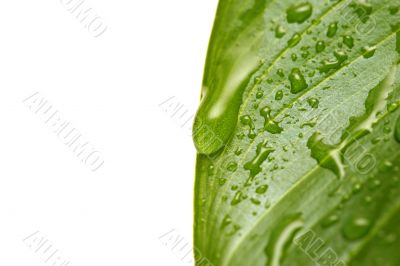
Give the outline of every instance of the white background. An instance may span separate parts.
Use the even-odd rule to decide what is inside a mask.
[[[154,0],[150,1],[136,0],[86,0],[84,5],[94,10],[108,28],[98,39],[66,7],[68,0],[13,0],[0,3],[1,40],[0,47],[0,112],[1,120],[0,151],[0,266],[27,266],[52,265],[51,261],[45,262],[46,253],[36,249],[39,238],[46,239],[58,256],[70,262],[69,266],[125,266],[192,265],[161,236],[172,231],[175,236],[181,236],[189,246],[192,241],[192,207],[195,153],[189,131],[190,125],[183,127],[182,116],[187,118],[195,112],[199,98],[206,51],[218,0]],[[40,114],[35,114],[23,100],[37,92],[51,104],[53,109],[60,112],[104,158],[104,165],[95,173],[73,153],[53,131]],[[170,105],[159,105],[167,99],[181,104],[187,112],[173,117]],[[35,241],[28,237],[36,232]]]

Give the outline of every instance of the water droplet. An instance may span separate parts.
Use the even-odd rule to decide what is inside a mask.
[[[291,58],[293,62],[297,61],[297,57],[298,59],[297,54],[293,53],[292,55],[291,53]]]
[[[368,219],[364,217],[357,217],[351,219],[347,222],[343,228],[342,233],[344,238],[350,241],[358,240],[359,239],[367,235],[372,225],[371,221]]]
[[[255,127],[253,121],[252,123],[252,119],[247,115],[245,115],[241,117],[240,120],[242,124],[249,127],[248,137],[252,139],[256,136],[256,133],[254,131]]]
[[[319,104],[319,100],[316,98],[309,98],[307,101],[310,107],[315,108],[313,109],[318,108]]]
[[[300,128],[303,129],[304,127],[308,127],[312,128],[315,127],[316,123],[317,122],[310,121],[308,122],[304,122],[306,123],[301,124]]]
[[[305,59],[310,55],[309,51],[305,51],[301,53],[301,57]]]
[[[231,205],[235,205],[239,204],[243,199],[244,201],[244,197],[242,192],[240,191],[238,191],[233,198],[231,202]]]
[[[232,58],[228,60],[235,60],[235,64],[230,69],[229,73],[221,71],[214,73],[213,79],[206,78],[203,85],[201,103],[194,119],[192,134],[194,143],[198,153],[208,155],[216,152],[226,146],[237,126],[239,110],[242,104],[243,96],[246,86],[243,86],[244,83],[248,83],[252,75],[260,66],[260,62],[256,51],[249,51],[246,55],[236,60]],[[215,78],[219,82],[212,82]]]
[[[283,69],[278,69],[277,72],[278,75],[283,78],[285,76],[284,71]]]
[[[315,132],[309,139],[307,143],[307,147],[311,150],[311,156],[317,160],[318,164],[322,167],[330,170],[334,173],[339,177],[343,177],[345,173],[344,172],[344,168],[342,162],[335,153],[339,152],[337,151],[334,145],[325,144],[321,135],[319,132]]]
[[[264,93],[262,91],[258,91],[256,94],[256,98],[258,99],[262,98]]]
[[[261,201],[255,198],[252,198],[250,199],[253,204],[256,205],[260,205],[261,203]]]
[[[293,5],[287,9],[287,19],[288,23],[302,23],[308,19],[312,14],[312,6],[311,4],[307,2],[308,3],[302,3],[294,5]]]
[[[224,229],[225,228],[232,223],[232,219],[231,218],[229,215],[226,215],[223,220],[221,225],[221,229]]]
[[[339,216],[335,214],[332,214],[330,215],[324,219],[321,223],[321,225],[323,228],[327,228],[331,226],[339,221]]]
[[[325,44],[325,42],[323,41],[318,41],[316,44],[316,52],[319,53],[324,51],[326,47]]]
[[[281,38],[286,34],[286,30],[280,25],[277,25],[275,29],[275,37],[277,38]]]
[[[258,144],[255,157],[250,161],[245,164],[244,167],[245,169],[250,171],[250,175],[253,177],[260,173],[262,169],[261,170],[261,165],[268,157],[271,153],[275,151],[272,147],[267,147],[268,143],[269,142],[265,141],[259,144]]]
[[[280,90],[276,92],[275,96],[275,100],[282,100],[283,96],[283,92],[284,91]]]
[[[343,51],[339,50],[334,52],[335,59],[333,60],[326,60],[322,62],[322,66],[318,69],[322,73],[326,73],[330,71],[331,70],[335,70],[339,69],[342,65],[347,59],[348,57],[346,53]]]
[[[353,194],[356,194],[361,191],[362,187],[361,183],[358,183],[354,184],[353,188],[352,192],[353,190]]]
[[[338,23],[336,22],[331,23],[328,27],[327,36],[327,37],[331,38],[335,36],[338,28]]]
[[[215,173],[215,167],[212,165],[211,164],[208,168],[208,174],[209,176],[213,176]]]
[[[303,75],[299,69],[298,68],[294,68],[291,72],[289,76],[289,80],[291,85],[291,93],[296,94],[308,88],[308,84],[307,84]]]
[[[294,47],[300,42],[302,38],[300,34],[299,33],[295,33],[288,42],[288,46],[292,48],[293,47]]]
[[[268,189],[268,185],[264,185],[260,186],[256,188],[256,193],[259,194],[264,194]]]
[[[237,170],[238,166],[239,165],[235,162],[230,162],[227,167],[227,170],[231,172],[235,172]]]
[[[272,134],[278,134],[282,132],[283,130],[279,125],[279,124],[272,119],[271,114],[271,109],[268,107],[263,107],[265,108],[261,109],[260,113],[264,118],[265,122],[264,123],[264,129],[268,132]]]
[[[362,49],[363,57],[367,59],[372,57],[373,56],[374,56],[376,49],[376,47],[371,47],[367,46]]]
[[[226,182],[227,180],[224,178],[219,178],[218,180],[218,184],[221,186],[223,186]]]
[[[235,155],[237,155],[238,156],[242,154],[243,150],[242,148],[237,148],[235,151]]]
[[[343,38],[343,42],[347,47],[351,49],[352,48],[354,47],[354,41],[353,37],[349,36],[350,35],[345,35]]]

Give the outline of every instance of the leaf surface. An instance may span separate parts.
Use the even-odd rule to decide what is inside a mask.
[[[196,251],[196,265],[234,266],[321,265],[399,265],[400,231],[399,217],[400,211],[400,67],[400,1],[394,0],[345,1],[319,0],[301,2],[284,0],[220,0],[206,62],[201,101],[194,123],[193,136],[198,153],[196,170],[194,235]]]

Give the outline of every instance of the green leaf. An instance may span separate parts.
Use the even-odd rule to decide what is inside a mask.
[[[361,265],[398,266],[400,259],[400,111],[398,107],[400,102],[400,2],[396,0],[353,0],[349,1],[317,0],[300,2],[293,0],[220,0],[206,62],[200,106],[195,119],[193,130],[194,143],[198,151],[196,171],[194,232],[196,265],[232,266]]]

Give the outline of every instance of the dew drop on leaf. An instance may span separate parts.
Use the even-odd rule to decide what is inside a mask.
[[[268,185],[264,185],[260,186],[256,188],[256,193],[259,194],[264,194],[268,189]]]
[[[283,69],[279,69],[278,68],[277,73],[280,77],[284,77],[285,75],[284,74],[284,70]]]
[[[277,38],[281,38],[286,34],[286,30],[280,25],[277,25],[275,29],[275,37]]]
[[[275,96],[275,100],[279,100],[278,101],[282,100],[283,96],[283,92],[284,91],[280,90],[276,92]]]
[[[323,41],[318,41],[316,44],[316,52],[319,53],[320,53],[324,51],[326,46],[325,47],[325,42]]]
[[[334,23],[329,24],[327,32],[327,37],[331,38],[335,36],[338,28],[338,23],[336,22],[332,22]]]
[[[357,218],[353,218],[346,222],[343,228],[342,233],[344,238],[350,241],[352,241],[360,239],[367,235],[370,229],[372,224],[370,220],[364,217],[355,217]]]
[[[233,198],[231,202],[231,205],[235,205],[239,204],[243,199],[244,201],[244,197],[242,192],[240,191],[238,191]]]
[[[230,162],[227,167],[227,170],[231,172],[235,172],[237,170],[238,166],[236,162]]]
[[[319,100],[316,98],[309,98],[307,101],[310,107],[315,108],[313,109],[318,108],[319,104]]]
[[[254,158],[250,161],[245,164],[244,167],[245,169],[250,171],[250,176],[253,177],[262,171],[261,165],[268,157],[271,153],[275,151],[273,148],[268,146],[268,142],[264,141],[257,146],[256,154]]]
[[[362,49],[363,57],[367,59],[372,57],[373,56],[374,56],[376,49],[376,47],[371,47],[367,46]]]
[[[260,113],[264,118],[265,122],[264,123],[264,129],[268,132],[272,134],[278,134],[282,132],[283,130],[279,125],[279,124],[272,119],[271,114],[271,109],[268,107],[263,107],[265,108],[261,109]]]
[[[326,73],[330,71],[331,70],[335,70],[339,69],[342,65],[347,59],[348,57],[346,53],[343,51],[339,50],[334,52],[335,59],[331,60],[326,60],[322,62],[322,66],[318,68],[321,73]]]
[[[256,205],[260,205],[261,203],[261,201],[255,198],[252,198],[250,199],[253,204]]]
[[[231,218],[229,215],[226,215],[223,220],[221,225],[221,229],[224,229],[225,228],[232,223],[232,219]]]
[[[221,186],[223,186],[226,182],[227,180],[224,178],[219,178],[218,180],[218,184]]]
[[[293,5],[287,9],[287,19],[288,23],[302,23],[308,19],[312,14],[312,6],[310,3],[306,2],[307,3],[302,3]]]
[[[213,176],[215,173],[215,167],[212,165],[211,164],[208,168],[208,174],[209,176]]]
[[[389,112],[394,112],[398,109],[399,105],[398,103],[392,103],[390,104],[389,104],[387,109],[388,109]]]
[[[292,48],[293,47],[294,47],[300,42],[302,38],[300,34],[299,33],[295,33],[288,42],[288,46]]]
[[[361,183],[357,183],[355,184],[354,184],[352,192],[354,193],[352,194],[356,194],[361,191],[362,187]]]
[[[254,131],[255,127],[253,122],[249,115],[245,115],[240,117],[240,120],[242,124],[249,127],[248,137],[252,139],[253,138],[257,135],[256,134]]]
[[[323,228],[327,228],[331,226],[339,221],[339,216],[335,214],[332,214],[328,216],[323,220],[322,221],[321,225]]]
[[[343,42],[347,47],[351,49],[352,48],[354,47],[354,41],[353,37],[349,36],[350,35],[345,35],[343,38]]]
[[[289,76],[289,80],[291,85],[291,93],[296,94],[302,91],[307,88],[308,88],[308,84],[307,84],[303,75],[299,69],[297,68],[293,68]]]

